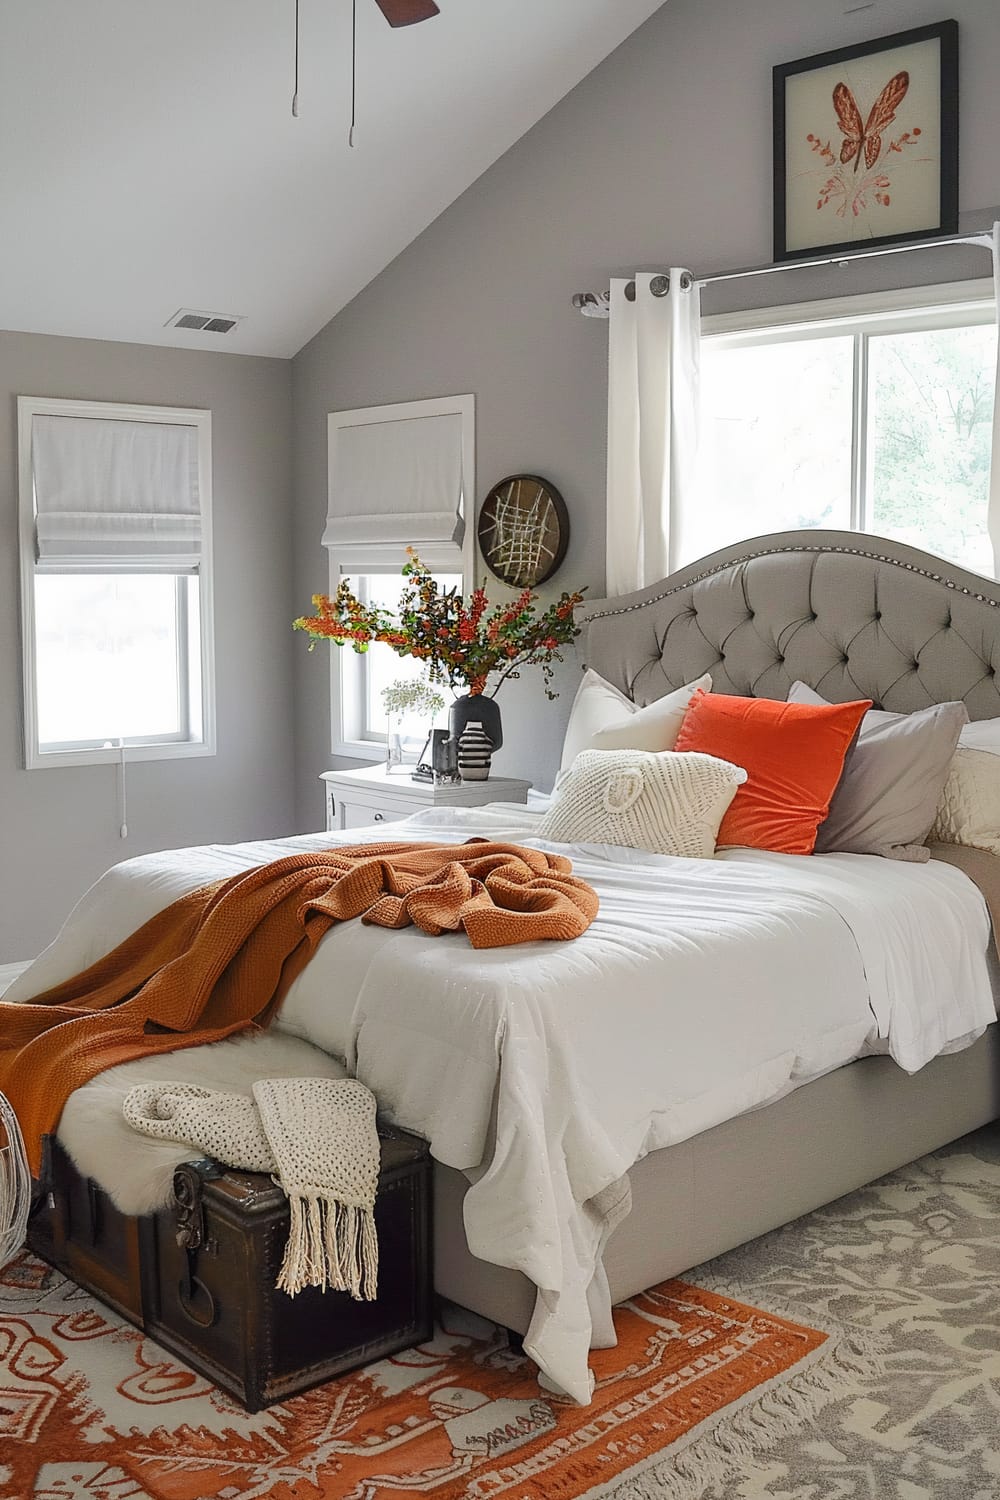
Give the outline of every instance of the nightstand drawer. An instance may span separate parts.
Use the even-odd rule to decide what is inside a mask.
[[[348,803],[338,800],[339,828],[348,829],[369,826],[374,823],[395,822],[407,816],[412,809],[391,810],[358,803]]]

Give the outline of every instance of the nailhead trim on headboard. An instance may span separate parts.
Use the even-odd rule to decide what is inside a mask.
[[[915,564],[884,554],[876,553],[860,547],[830,546],[787,545],[760,549],[727,559],[715,567],[688,578],[685,582],[642,601],[618,608],[606,609],[585,617],[587,626],[596,620],[630,613],[647,607],[668,598],[716,575],[761,557],[784,553],[805,553],[853,555],[909,571],[936,582],[996,609],[1000,608],[1000,600],[976,592],[939,573],[934,573]]]

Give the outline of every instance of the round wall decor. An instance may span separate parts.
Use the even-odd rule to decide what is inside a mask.
[[[489,569],[506,584],[519,588],[534,588],[552,576],[564,560],[569,540],[569,521],[567,509],[562,497],[552,484],[536,475],[520,474],[504,478],[489,491],[480,510],[477,533],[480,550]]]

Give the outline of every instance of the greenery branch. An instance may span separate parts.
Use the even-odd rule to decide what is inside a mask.
[[[381,690],[381,698],[387,716],[401,717],[409,713],[430,719],[437,716],[445,707],[445,699],[426,681],[408,679],[398,679]]]

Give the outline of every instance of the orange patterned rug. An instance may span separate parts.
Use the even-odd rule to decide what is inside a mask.
[[[437,1500],[595,1500],[599,1497],[698,1495],[705,1480],[725,1478],[727,1452],[774,1441],[828,1400],[833,1389],[828,1335],[680,1281],[667,1282],[616,1309],[618,1347],[592,1355],[597,1384],[592,1405],[583,1409],[539,1389],[530,1362],[512,1353],[500,1331],[467,1313],[448,1308],[433,1341],[252,1416],[46,1264],[24,1252],[0,1272],[0,1500],[395,1500],[415,1495]]]

